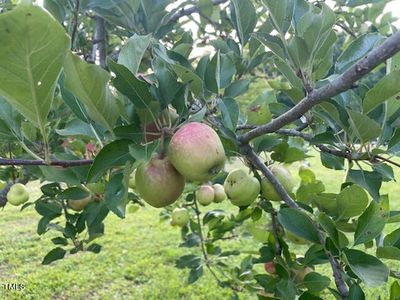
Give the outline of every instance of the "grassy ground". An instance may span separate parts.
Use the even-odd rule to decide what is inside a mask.
[[[32,207],[21,213],[15,208],[7,206],[4,211],[0,211],[0,284],[9,283],[22,283],[26,288],[22,291],[6,291],[0,287],[0,299],[142,299],[228,299],[232,296],[228,289],[219,288],[208,272],[194,285],[186,284],[187,271],[175,269],[174,262],[178,257],[198,250],[178,248],[180,232],[167,223],[159,222],[159,210],[147,207],[136,213],[128,215],[124,221],[110,215],[106,221],[106,235],[97,241],[104,246],[101,254],[81,253],[68,257],[49,266],[44,266],[40,264],[44,255],[53,247],[50,240],[53,236],[52,231],[40,238],[36,233],[38,217]],[[338,192],[345,172],[327,170],[320,166],[318,157],[309,160],[319,179],[324,179],[328,191]],[[243,238],[230,242],[229,247],[252,250],[257,250],[260,245],[249,239]],[[396,183],[384,186],[383,190],[390,193],[392,200],[392,208],[399,207],[398,197],[400,188]],[[382,295],[382,299],[388,299],[387,286],[374,289],[369,289],[367,299],[376,299],[378,295]],[[31,184],[30,188],[33,198],[38,195],[37,186]],[[240,299],[257,299],[254,295],[242,294]],[[330,270],[326,267],[322,270],[330,276]],[[386,230],[394,230],[394,225]],[[293,174],[298,174],[294,167]],[[397,267],[390,263],[392,269]]]

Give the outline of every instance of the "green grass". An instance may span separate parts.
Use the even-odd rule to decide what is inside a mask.
[[[54,247],[49,239],[57,235],[51,231],[42,236],[36,235],[36,228],[39,218],[32,207],[20,213],[17,208],[7,206],[0,214],[0,283],[23,283],[27,287],[22,291],[6,291],[0,288],[0,299],[150,299],[230,299],[232,292],[219,287],[206,269],[205,274],[196,284],[189,285],[185,282],[189,271],[176,269],[174,265],[176,259],[183,255],[200,251],[196,249],[179,248],[180,238],[180,230],[172,227],[167,222],[159,222],[159,210],[148,207],[128,216],[123,221],[111,214],[106,220],[106,235],[97,241],[104,246],[100,254],[89,253],[85,252],[69,256],[48,266],[41,266],[42,257]],[[310,162],[318,178],[324,181],[328,191],[338,192],[345,172],[327,170],[320,165],[318,158],[310,158]],[[242,238],[221,244],[225,249],[236,248],[243,250],[257,250],[260,244],[249,238]],[[384,192],[390,192],[392,200],[392,208],[399,207],[398,197],[400,188],[395,182],[382,187]],[[388,286],[368,290],[367,299],[376,299],[378,295],[382,295],[383,299],[387,299]],[[30,189],[33,199],[38,196],[38,185],[31,184]],[[240,299],[256,299],[255,295],[242,293]],[[326,265],[320,269],[330,277],[330,268]],[[399,269],[400,265],[389,261],[392,269]],[[296,164],[293,168],[293,173],[297,179]],[[385,231],[391,231],[396,227],[391,225]],[[300,248],[296,246],[302,253],[307,247]],[[223,205],[229,208],[229,203]],[[219,206],[215,204],[211,209]],[[324,299],[332,299],[328,296]]]

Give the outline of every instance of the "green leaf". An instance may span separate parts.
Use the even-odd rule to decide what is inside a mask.
[[[88,197],[90,194],[88,190],[82,187],[76,186],[77,187],[73,187],[66,189],[62,192],[57,195],[57,198],[61,200],[79,200]]]
[[[197,281],[203,274],[203,266],[201,265],[197,267],[190,270],[189,276],[188,279],[188,284],[191,284]]]
[[[400,249],[396,247],[390,246],[385,246],[383,247],[378,247],[376,250],[376,256],[379,258],[396,260],[399,261],[400,259]]]
[[[342,53],[339,57],[336,63],[336,73],[342,73],[363,57],[372,50],[377,43],[382,40],[383,37],[377,33],[369,33],[359,37],[352,42]]]
[[[130,144],[129,147],[129,152],[132,157],[136,160],[144,161],[148,161],[159,146],[159,141],[157,140],[152,142],[144,145],[136,144]]]
[[[366,243],[372,240],[380,234],[385,226],[385,221],[388,216],[388,212],[383,209],[376,201],[372,201],[369,206],[359,218],[357,224],[357,228],[355,232],[354,239],[354,245],[363,244],[361,243]]]
[[[377,201],[380,199],[379,192],[382,182],[382,175],[377,172],[372,172],[361,170],[349,170],[347,175],[348,175],[347,181],[353,182],[357,184],[367,190],[369,194],[373,197],[373,199]]]
[[[397,229],[387,235],[384,240],[384,246],[392,246],[396,247],[400,249],[400,228]]]
[[[389,270],[387,266],[382,263],[379,259],[360,250],[348,249],[344,253],[349,266],[353,273],[363,281],[367,287],[372,287],[381,285],[386,283],[388,279],[389,274]]]
[[[130,140],[116,140],[107,145],[103,148],[101,150],[96,157],[88,173],[87,182],[95,182],[99,180],[107,171],[113,167],[125,165],[126,161],[135,161],[129,153],[129,148]]]
[[[375,108],[380,104],[384,102],[388,99],[400,92],[400,86],[398,83],[400,79],[400,70],[395,70],[384,77],[377,82],[367,93],[364,99],[363,104],[363,109],[365,114],[371,111]]]
[[[253,31],[256,25],[257,19],[256,11],[251,1],[249,0],[232,0],[233,8],[231,12],[231,18],[237,32],[237,34],[243,47],[244,47],[249,39],[250,35]]]
[[[398,300],[400,297],[400,285],[398,281],[394,281],[391,286],[390,291],[390,299],[388,300]]]
[[[118,110],[115,102],[108,87],[108,82],[110,78],[110,74],[97,65],[87,63],[74,54],[69,53],[66,58],[64,63],[65,81],[65,87],[76,96],[86,107],[91,118],[106,128],[111,131],[118,117]]]
[[[56,129],[57,134],[61,135],[62,136],[83,136],[91,138],[95,138],[95,135],[91,126],[85,122],[84,122],[79,119],[73,119],[65,125],[65,127],[61,129]]]
[[[129,176],[131,173],[131,167],[128,162],[124,169],[124,174],[117,174],[112,176],[106,188],[105,197],[105,202],[110,210],[120,218],[125,218],[126,206],[129,201],[128,196],[128,186]]]
[[[334,221],[324,213],[321,213],[318,218],[319,221],[322,228],[326,231],[328,235],[332,240],[335,245],[338,249],[342,249],[348,245],[348,241],[346,237],[342,232],[338,231],[337,227]]]
[[[68,240],[66,238],[62,237],[57,237],[50,240],[54,243],[52,244],[59,245],[64,245],[64,246],[68,245]]]
[[[261,43],[269,49],[276,55],[284,61],[287,59],[287,54],[285,48],[285,47],[282,41],[279,37],[271,35],[266,33],[261,32],[259,33],[254,33],[253,36]]]
[[[56,260],[63,259],[67,251],[60,247],[58,247],[53,249],[44,257],[44,258],[42,262],[43,265],[48,265],[54,261]]]
[[[46,12],[37,6],[21,5],[13,10],[0,15],[0,43],[3,47],[0,47],[0,96],[2,96],[27,119],[35,126],[40,128],[43,136],[48,135],[45,131],[47,116],[50,110],[54,95],[57,80],[60,74],[64,58],[68,50],[70,42],[62,26]]]
[[[349,291],[349,295],[348,300],[365,300],[365,295],[363,291],[358,284],[354,284],[350,287]]]
[[[249,87],[250,81],[246,79],[242,79],[233,82],[225,89],[224,93],[224,97],[230,97],[234,98],[243,94],[247,91]]]
[[[361,113],[351,110],[347,110],[349,115],[349,119],[351,126],[351,130],[349,127],[349,134],[351,135],[355,134],[361,141],[363,144],[377,137],[381,134],[381,126],[377,122],[365,115]]]
[[[98,244],[94,243],[90,245],[86,250],[97,254],[100,253],[102,246]]]
[[[151,35],[147,35],[143,36],[135,34],[130,37],[126,43],[122,48],[120,53],[118,57],[118,64],[124,65],[125,67],[129,69],[132,74],[137,74],[142,59],[144,55],[147,48],[149,47],[151,39]]]
[[[61,205],[60,205],[57,203],[51,202],[39,201],[35,203],[35,209],[41,216],[46,217],[50,219],[52,219],[61,215],[62,209]]]
[[[307,274],[304,278],[304,282],[303,283],[308,290],[312,293],[319,293],[329,286],[329,285],[331,281],[329,277],[321,275],[321,274],[314,272],[312,272]]]
[[[290,26],[294,11],[295,1],[293,0],[283,0],[279,1],[271,0],[263,0],[263,3],[267,8],[272,19],[274,27],[278,32],[282,33],[286,33]]]
[[[357,216],[364,212],[368,204],[368,195],[360,186],[356,185],[352,185],[343,189],[337,197],[338,216],[337,220],[346,219]]]
[[[304,213],[296,209],[290,208],[281,209],[278,215],[279,222],[288,230],[298,236],[305,239],[315,243],[319,243],[318,235],[316,230],[311,219]]]
[[[196,95],[200,95],[202,93],[203,87],[203,82],[201,78],[192,70],[184,66],[176,64],[172,64],[171,66],[174,71],[178,76],[184,83],[188,83],[191,91]]]
[[[342,157],[335,156],[335,155],[324,152],[322,152],[320,153],[321,161],[322,165],[326,167],[327,168],[335,170],[343,170],[344,168],[344,158]]]
[[[181,257],[176,261],[175,266],[180,269],[187,268],[191,268],[191,269],[199,267],[201,264],[201,258],[195,255],[185,255]]]
[[[92,10],[105,19],[111,23],[136,32],[136,22],[137,12],[140,6],[141,2],[140,0],[114,0],[108,1],[88,0],[86,8]]]
[[[239,106],[236,100],[232,98],[223,98],[222,100],[218,98],[217,104],[221,112],[223,124],[225,127],[235,132],[239,117]]]

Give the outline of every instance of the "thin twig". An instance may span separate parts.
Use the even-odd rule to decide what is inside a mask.
[[[94,160],[87,159],[89,160],[52,160],[48,162],[41,160],[18,159],[8,159],[0,158],[0,166],[57,166],[65,168],[72,167],[88,165],[92,165]]]
[[[221,281],[212,269],[210,265],[211,261],[208,256],[206,250],[205,246],[205,242],[204,237],[202,232],[202,228],[200,216],[200,212],[197,201],[195,198],[194,203],[195,207],[195,211],[198,223],[199,229],[199,235],[201,244],[201,248],[204,260],[205,260],[205,264],[208,269],[212,275],[216,280],[219,283],[217,284],[221,284]]]

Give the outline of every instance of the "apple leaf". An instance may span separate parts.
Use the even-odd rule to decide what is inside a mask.
[[[64,59],[69,47],[70,41],[61,25],[40,7],[28,5],[20,5],[14,9],[0,15],[0,45],[0,94],[27,119],[35,126],[41,129],[42,135],[46,135],[45,130],[46,119],[51,107],[57,80],[60,74]]]
[[[284,227],[286,229],[298,236],[305,239],[315,243],[319,243],[319,240],[317,232],[313,224],[311,219],[304,213],[296,209],[290,208],[285,208],[280,210],[278,217],[279,221]]]
[[[66,250],[60,247],[59,247],[52,249],[44,258],[42,262],[43,265],[48,265],[54,261],[56,260],[63,259],[66,253]]]

